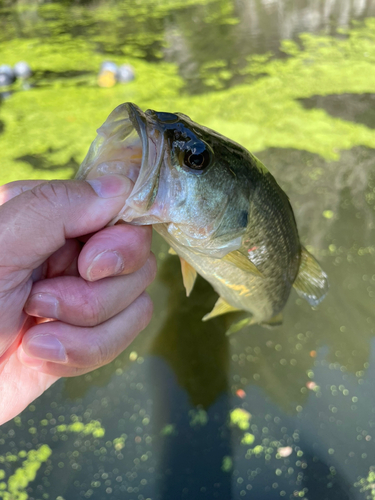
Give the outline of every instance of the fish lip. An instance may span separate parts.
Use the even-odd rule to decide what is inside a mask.
[[[125,107],[131,125],[140,138],[142,147],[142,158],[137,179],[136,180],[133,189],[128,198],[122,213],[123,220],[137,224],[140,224],[144,216],[150,219],[150,214],[146,214],[152,206],[158,193],[160,176],[165,152],[165,136],[152,115],[148,111],[144,112],[135,104],[128,102]],[[167,222],[154,215],[153,223],[165,223]]]
[[[130,103],[126,103],[126,109],[127,111],[132,124],[136,130],[140,137],[146,132],[146,119],[145,114],[138,106],[133,103],[128,102]]]
[[[148,122],[146,114],[134,103],[128,102],[126,105],[126,109],[130,120],[132,125],[136,131],[141,140],[142,148],[142,157],[141,166],[140,166],[137,180],[141,175],[147,168],[147,166],[149,155],[149,149],[148,145],[149,139],[147,131]],[[135,182],[136,186],[138,187],[137,181]],[[133,194],[135,190],[134,188],[132,194]]]
[[[145,114],[138,106],[133,103],[128,102],[130,103],[126,103],[126,109],[128,113],[130,121],[138,134],[141,140],[142,144],[142,164],[140,170],[142,169],[144,161],[145,154],[144,154],[147,149],[148,142],[147,131],[147,120]]]

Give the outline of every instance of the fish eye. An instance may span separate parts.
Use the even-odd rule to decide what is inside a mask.
[[[206,149],[200,152],[196,152],[195,150],[188,149],[190,150],[185,151],[183,161],[186,166],[191,169],[196,170],[202,170],[206,168],[210,163],[211,158],[209,153]]]

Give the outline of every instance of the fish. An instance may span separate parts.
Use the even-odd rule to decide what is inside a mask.
[[[248,317],[241,324],[279,325],[282,321],[282,313],[292,288],[312,306],[317,306],[326,296],[328,289],[328,277],[317,261],[300,243],[295,217],[288,197],[261,161],[239,144],[215,131],[198,124],[182,113],[158,112],[150,109],[144,112],[133,103],[124,103],[117,107],[97,131],[97,135],[79,169],[75,178],[89,179],[108,174],[118,174],[126,176],[134,182],[134,187],[125,204],[111,224],[122,222],[137,225],[151,225],[170,245],[170,252],[180,257],[184,286],[189,297],[198,273],[211,284],[219,296],[214,308],[203,317],[204,321],[228,312],[245,311]]]

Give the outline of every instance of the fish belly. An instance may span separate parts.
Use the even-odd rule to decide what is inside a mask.
[[[248,273],[225,261],[200,253],[194,251],[171,240],[164,231],[159,231],[180,257],[184,259],[205,279],[210,283],[218,294],[227,302],[235,308],[249,312],[252,316],[255,322],[262,322],[270,319],[279,312],[276,308],[269,290],[271,290],[273,285],[268,278],[262,278]]]

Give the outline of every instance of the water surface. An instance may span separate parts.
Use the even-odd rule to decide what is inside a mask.
[[[201,320],[218,298],[208,284],[200,278],[188,300],[185,296],[177,258],[168,254],[168,245],[155,234],[153,246],[159,262],[159,275],[149,290],[156,306],[153,321],[128,349],[111,364],[79,378],[60,380],[18,417],[0,428],[0,499],[68,499],[78,498],[143,500],[150,499],[253,499],[358,500],[375,498],[375,312],[375,17],[375,1],[350,1],[214,0],[142,2],[34,4],[0,2],[0,64],[27,60],[35,72],[31,79],[0,90],[0,140],[2,147],[1,182],[25,178],[67,178],[73,176],[98,128],[112,109],[123,101],[135,101],[140,107],[182,112],[243,144],[265,163],[291,199],[303,244],[317,256],[330,278],[330,293],[316,310],[292,293],[284,312],[283,326],[270,330],[255,325],[229,337],[224,334],[234,318],[227,315],[202,324]],[[99,89],[96,76],[102,60],[133,64],[136,76],[132,83]],[[16,482],[21,469],[26,482]]]

